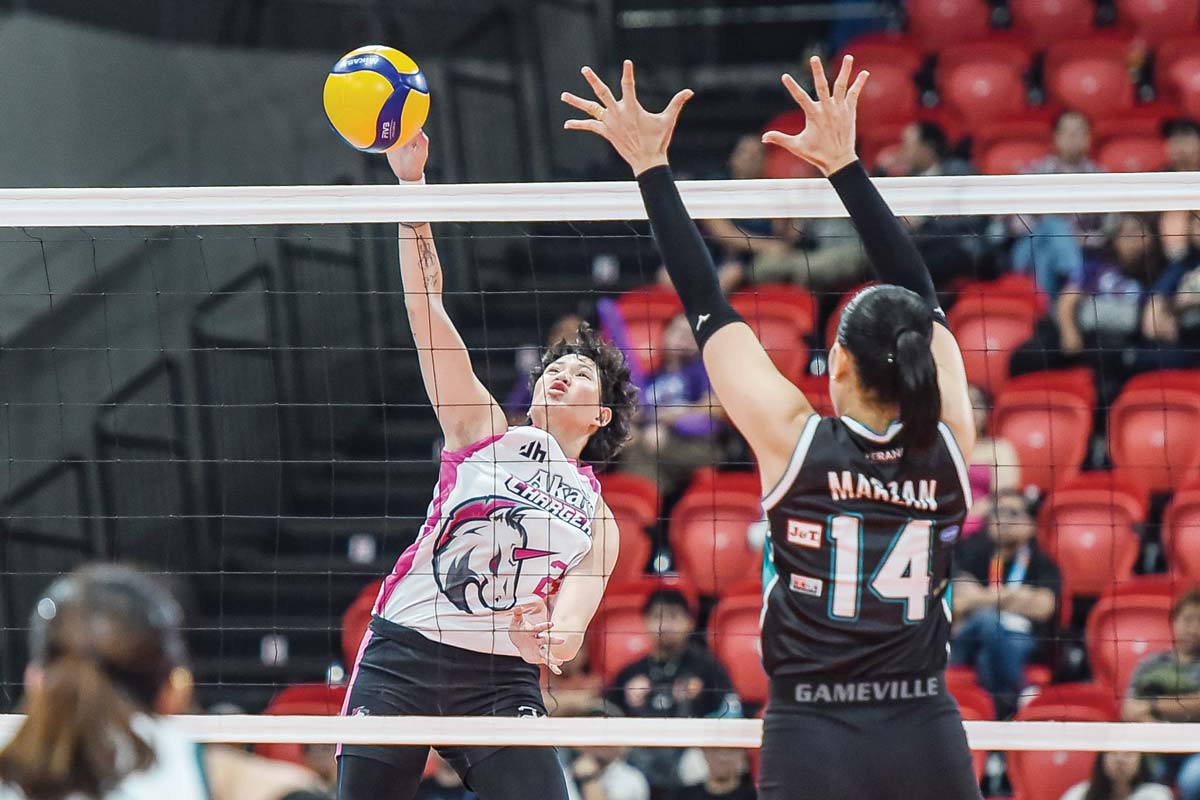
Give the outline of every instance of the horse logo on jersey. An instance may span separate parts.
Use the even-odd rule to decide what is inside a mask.
[[[491,496],[469,499],[451,511],[434,547],[433,556],[434,577],[440,591],[459,610],[471,614],[481,611],[509,611],[517,604],[517,591],[523,564],[527,560],[552,555],[551,551],[527,548],[528,534],[524,525],[524,516],[530,509],[507,499]]]

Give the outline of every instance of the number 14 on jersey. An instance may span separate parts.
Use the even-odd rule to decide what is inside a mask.
[[[896,535],[877,567],[866,581],[868,589],[881,601],[902,603],[906,623],[916,623],[925,619],[931,583],[931,520],[910,520]],[[863,521],[859,515],[840,515],[830,518],[828,536],[835,545],[831,572],[832,586],[829,597],[829,615],[836,619],[857,620],[862,600],[863,576]]]

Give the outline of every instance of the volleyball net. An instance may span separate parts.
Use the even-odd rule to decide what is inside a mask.
[[[13,266],[3,287],[2,564],[3,706],[13,712],[20,696],[29,612],[51,578],[89,559],[139,563],[169,580],[185,602],[200,701],[270,715],[185,717],[187,727],[208,741],[425,743],[755,747],[767,685],[758,659],[763,527],[758,483],[750,453],[690,372],[696,354],[667,343],[679,303],[665,284],[635,184],[573,184],[0,190],[0,259]],[[1191,295],[1200,305],[1200,236],[1192,233],[1200,181],[1191,173],[885,178],[878,185],[931,264],[978,396],[980,434],[997,446],[969,455],[978,496],[970,538],[991,536],[994,526],[1024,526],[1058,573],[1035,587],[1029,565],[975,578],[975,608],[958,616],[950,681],[976,750],[1200,752],[1200,728],[1166,705],[1192,702],[1171,617],[1200,612],[1184,599],[1200,580],[1200,362]],[[599,480],[621,529],[621,557],[576,669],[546,682],[548,719],[315,719],[337,711],[380,580],[417,535],[437,480],[440,434],[423,388],[399,279],[395,222],[432,222],[447,280],[444,299],[481,379],[517,423],[529,408],[527,377],[549,338],[581,318],[621,340],[661,407],[643,406],[635,443]],[[870,275],[838,197],[822,180],[683,182],[683,199],[703,226],[736,307],[757,331],[776,365],[830,414],[826,355],[842,304]],[[683,639],[723,675],[665,689],[635,666],[664,639],[648,607],[665,589],[696,631]],[[995,631],[967,627],[980,609],[1023,650],[1017,682],[996,683]],[[1008,603],[1021,585],[1052,590],[1052,612]],[[1053,333],[1066,293],[1080,342]],[[1121,708],[1129,698],[1163,697],[1159,709]],[[996,489],[1012,488],[1024,500],[1013,509]],[[1122,725],[1132,711],[1159,721]],[[833,591],[800,581],[794,591]],[[705,719],[632,719],[691,714]]]

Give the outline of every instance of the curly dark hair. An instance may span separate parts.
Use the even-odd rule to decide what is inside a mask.
[[[582,322],[573,340],[562,340],[553,344],[544,352],[540,364],[533,369],[530,376],[531,390],[548,366],[565,355],[574,354],[589,358],[598,366],[601,391],[601,403],[612,411],[611,422],[591,435],[581,455],[582,460],[595,464],[607,463],[624,447],[631,437],[634,418],[638,410],[638,389],[633,383],[625,355],[619,348],[603,339],[587,322]]]

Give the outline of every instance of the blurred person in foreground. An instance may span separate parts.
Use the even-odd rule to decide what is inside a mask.
[[[1090,779],[1074,785],[1063,794],[1061,800],[1174,800],[1170,788],[1151,781],[1149,761],[1144,754],[1133,752],[1107,752],[1097,754]]]
[[[1059,215],[1018,216],[1010,218],[1010,232],[1018,237],[1010,255],[1013,268],[1018,272],[1032,274],[1038,288],[1052,299],[1083,269],[1084,248],[1100,246],[1102,240],[1103,215]],[[1054,128],[1054,152],[1031,164],[1026,172],[1030,174],[1071,174],[1103,172],[1103,168],[1088,156],[1092,142],[1090,120],[1080,112],[1069,110],[1058,115]]]
[[[569,749],[565,753],[566,759],[565,770],[570,800],[649,800],[651,795],[649,783],[645,775],[626,760],[628,749],[621,747],[588,746]],[[580,711],[578,716],[595,718],[621,716],[616,709],[600,701]]]
[[[998,719],[1003,719],[1016,710],[1017,697],[1024,686],[1024,669],[1052,634],[1062,580],[1056,564],[1036,546],[1037,527],[1024,497],[1014,490],[997,492],[986,536],[978,535],[960,544],[955,554],[952,602],[955,630],[952,642],[952,662],[975,667],[980,685],[994,696]]]
[[[696,620],[686,598],[677,589],[663,588],[653,592],[643,605],[643,620],[654,647],[650,653],[620,671],[607,691],[608,700],[625,715],[632,717],[677,717],[738,718],[742,716],[741,703],[724,668],[708,650],[693,641]],[[645,773],[656,789],[668,790],[695,783],[700,776],[693,777],[683,760],[685,751],[665,748],[638,748],[630,752],[629,761]]]
[[[703,753],[707,768],[707,774],[703,783],[681,789],[671,795],[671,800],[755,800],[757,795],[753,780],[749,772],[748,758],[745,750],[738,748],[704,748]]]
[[[203,746],[192,741],[165,716],[189,709],[193,684],[180,627],[182,612],[174,599],[147,576],[131,568],[109,565],[83,567],[55,581],[35,607],[30,626],[31,663],[26,667],[25,721],[0,755],[0,799],[5,800],[77,800],[88,797],[109,800],[315,800],[323,797],[317,776],[297,766],[258,758],[232,748]]]
[[[1121,712],[1123,720],[1129,722],[1200,722],[1200,589],[1193,589],[1175,602],[1170,613],[1174,648],[1146,656],[1138,665],[1133,674],[1127,696],[1122,705]],[[1168,754],[1157,757],[1158,778],[1175,783],[1180,800],[1200,800],[1200,754]]]

